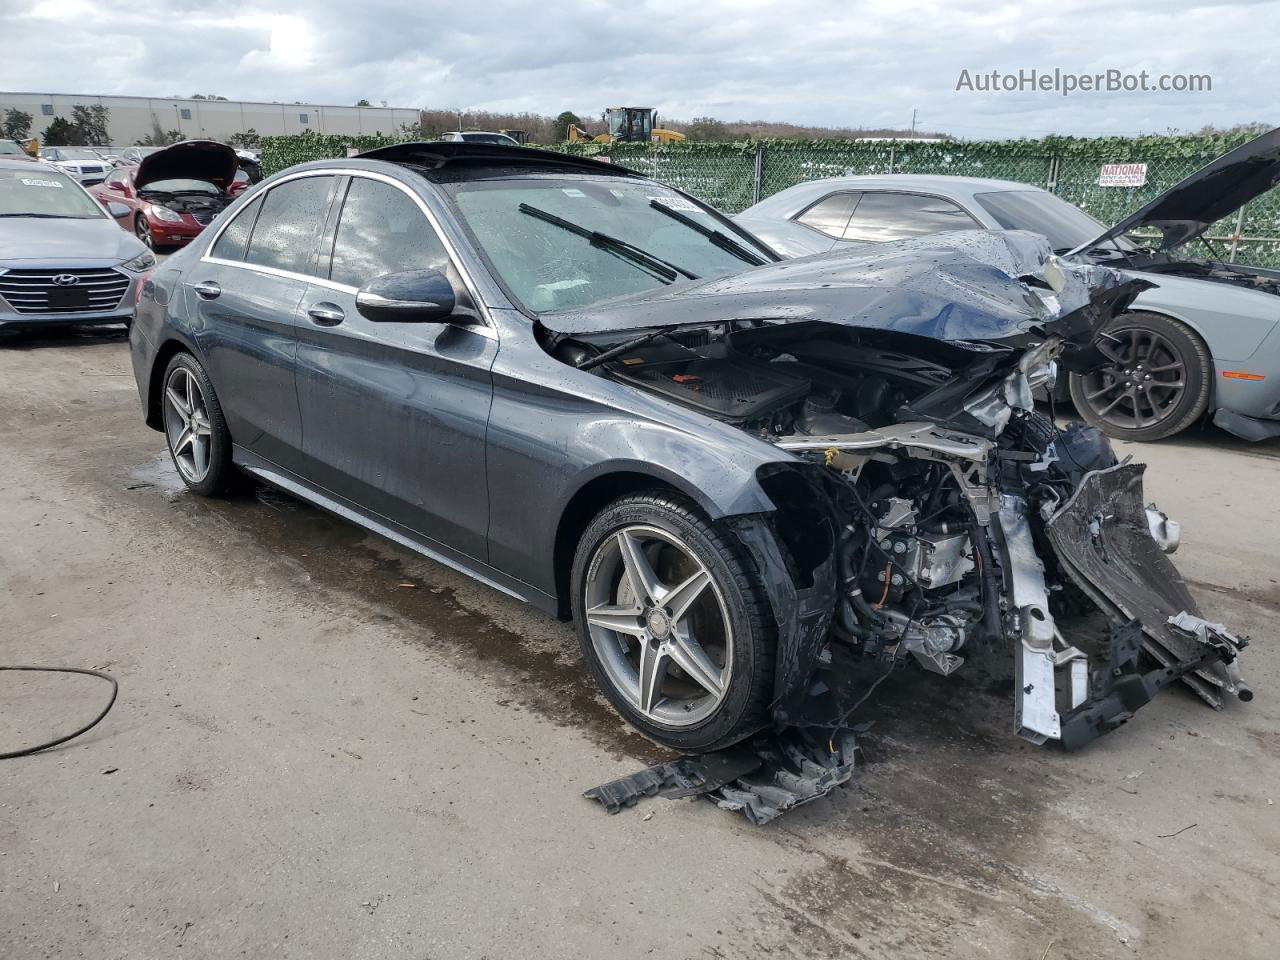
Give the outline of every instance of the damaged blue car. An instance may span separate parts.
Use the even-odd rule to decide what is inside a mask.
[[[1212,705],[1250,696],[1237,664],[1245,640],[1203,617],[1167,555],[1177,544],[1176,523],[1144,503],[1141,466],[1120,462],[1094,427],[1060,429],[1034,409],[1031,393],[1065,371],[1101,364],[1096,334],[1150,284],[1102,266],[1061,261],[1032,233],[971,232],[783,261],[764,243],[695,199],[616,165],[532,150],[463,143],[399,144],[353,158],[295,166],[245,192],[200,239],[156,269],[143,290],[130,342],[145,421],[164,433],[177,473],[196,494],[224,494],[244,472],[577,624],[585,664],[617,711],[649,738],[689,753],[717,750],[770,726],[841,725],[850,707],[812,696],[832,662],[874,677],[900,664],[951,676],[979,643],[1007,650],[1016,678],[1014,729],[1027,739],[1076,747],[1124,723],[1163,686],[1183,680]]]

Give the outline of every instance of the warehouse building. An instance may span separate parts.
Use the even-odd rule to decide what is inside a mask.
[[[157,126],[164,132],[178,130],[182,139],[227,139],[235,134],[254,130],[259,136],[301,133],[308,130],[319,133],[354,134],[396,133],[402,125],[418,124],[419,110],[412,108],[343,106],[306,103],[257,102],[203,99],[128,97],[19,92],[0,92],[0,118],[11,108],[33,115],[31,134],[42,139],[45,128],[58,116],[70,122],[74,105],[102,105],[109,110],[108,130],[111,145],[130,145],[151,136]]]

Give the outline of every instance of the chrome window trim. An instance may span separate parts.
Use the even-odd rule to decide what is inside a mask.
[[[318,277],[245,262],[211,257],[210,253],[232,221],[237,218],[252,204],[283,183],[308,177],[322,176],[343,177],[359,177],[386,183],[401,191],[415,203],[436,234],[464,284],[483,321],[482,325],[464,325],[469,329],[490,339],[497,340],[497,328],[473,279],[459,257],[456,249],[425,201],[406,185],[386,174],[351,168],[322,168],[297,172],[281,178],[273,183],[265,190],[257,192],[236,215],[220,225],[200,258],[200,262],[222,266],[239,268],[286,279],[293,279],[353,295],[359,288]]]

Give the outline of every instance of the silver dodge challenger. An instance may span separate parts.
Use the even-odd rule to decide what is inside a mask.
[[[812,181],[784,190],[743,211],[734,220],[788,257],[803,257],[845,246],[904,239],[948,230],[1023,229],[1044,235],[1056,253],[1073,261],[1118,267],[1155,284],[1137,297],[1129,311],[1111,321],[1103,342],[1108,362],[1094,371],[1072,374],[1063,386],[1084,418],[1117,440],[1151,441],[1171,436],[1206,418],[1241,438],[1256,441],[1280,435],[1280,270],[1224,263],[1205,236],[1210,226],[1280,182],[1280,132],[1278,128],[1220,157],[1110,228],[1046,190],[1005,180],[925,175],[860,176]],[[1159,232],[1158,240],[1131,239],[1127,235],[1140,230]],[[1194,258],[1186,250],[1195,241],[1205,254]]]

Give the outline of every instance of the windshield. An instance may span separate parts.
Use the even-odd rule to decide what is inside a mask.
[[[63,160],[84,160],[99,161],[102,159],[99,155],[92,151],[87,149],[72,149],[58,148],[57,153],[58,159]]]
[[[1091,241],[1106,231],[1106,226],[1072,204],[1048,192],[1038,190],[990,192],[975,194],[975,198],[1004,229],[1032,231],[1046,237],[1055,253],[1064,253]],[[1123,250],[1135,250],[1134,246],[1122,238],[1107,244]]]
[[[162,192],[172,194],[186,192],[206,193],[215,195],[219,195],[221,191],[218,187],[209,182],[195,179],[168,179],[150,182],[140,189],[141,192]]]
[[[502,134],[490,133],[462,133],[462,139],[466,142],[497,144],[514,146],[518,145],[513,139]]]
[[[74,180],[59,172],[53,172],[47,168],[32,172],[0,169],[0,217],[30,217],[96,219],[104,217],[104,210]]]
[[[770,261],[774,258],[719,217],[711,215],[690,200],[659,184],[610,178],[605,180],[539,178],[526,180],[473,181],[450,186],[457,209],[498,276],[519,303],[534,314],[565,311],[675,283],[741,272],[752,267],[747,258]],[[661,211],[664,206],[700,226],[724,235],[736,243],[723,245],[688,224]]]
[[[28,156],[17,144],[12,141],[0,141],[0,155],[13,155]]]

